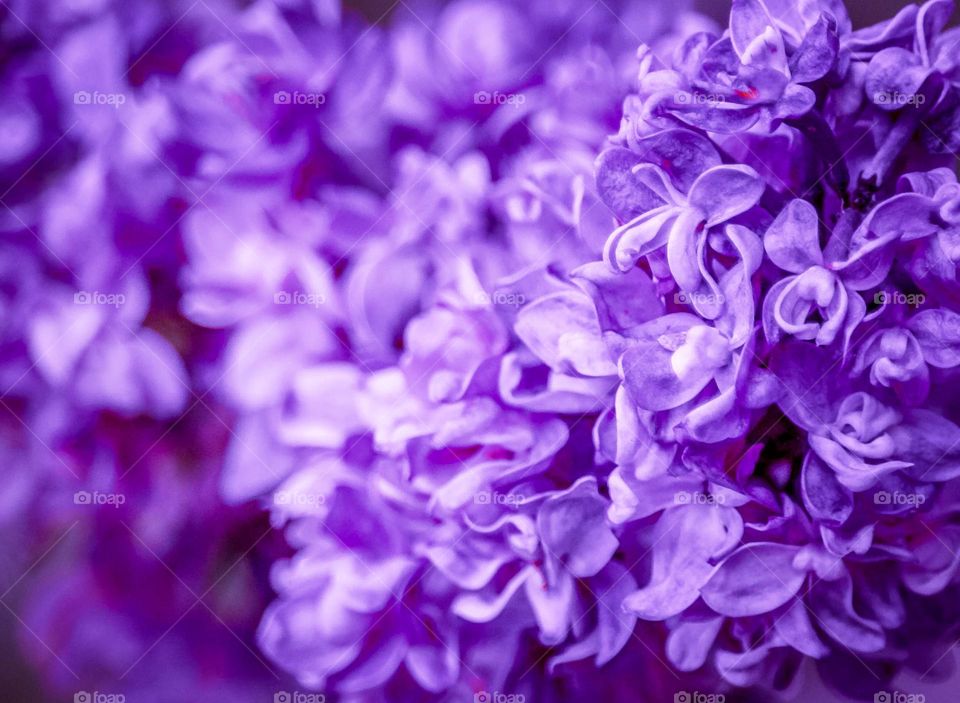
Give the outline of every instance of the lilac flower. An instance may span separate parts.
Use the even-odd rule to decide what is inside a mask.
[[[956,29],[947,29],[951,4],[932,0],[873,27],[854,29],[840,1],[734,0],[726,28],[667,4],[485,1],[403,4],[372,24],[334,3],[297,1],[11,4],[0,26],[12,49],[2,67],[0,175],[10,180],[0,218],[0,453],[8,466],[0,519],[22,543],[8,566],[23,652],[50,698],[69,696],[78,677],[90,690],[120,688],[133,700],[262,700],[294,688],[345,701],[449,701],[509,692],[529,700],[661,700],[686,689],[768,699],[798,686],[800,672],[818,670],[827,686],[863,697],[903,670],[934,671],[956,632],[960,418],[953,393],[960,363],[960,189],[949,159],[960,138]]]
[[[915,404],[923,401],[929,391],[929,371],[921,348],[917,339],[908,329],[898,328],[888,328],[875,332],[863,342],[852,370],[853,374],[860,374],[869,368],[869,378],[872,385],[893,388],[904,403]]]
[[[866,305],[855,289],[845,284],[842,273],[834,274],[834,262],[825,261],[819,245],[819,225],[816,210],[807,201],[793,200],[781,212],[764,236],[764,247],[771,261],[781,268],[795,274],[782,279],[772,286],[765,299],[763,312],[764,330],[769,341],[776,341],[783,331],[800,339],[813,340],[819,345],[829,345],[839,336],[848,345],[851,334],[866,314]],[[812,311],[822,317],[823,323],[806,322]]]
[[[906,10],[889,24],[852,32],[842,7],[813,2],[797,10],[758,2],[736,2],[724,36],[693,35],[668,63],[643,49],[637,95],[627,99],[622,127],[597,160],[597,188],[617,219],[604,255],[610,271],[650,274],[662,313],[602,329],[608,355],[619,362],[621,386],[597,426],[597,449],[616,467],[609,477],[611,521],[634,531],[654,525],[640,586],[623,604],[643,619],[668,621],[667,656],[684,671],[711,667],[734,686],[773,685],[805,656],[820,660],[831,684],[833,664],[847,648],[888,662],[890,642],[908,637],[904,619],[866,584],[883,572],[884,588],[905,587],[929,597],[950,586],[955,561],[930,544],[928,565],[902,549],[915,524],[945,509],[934,497],[948,491],[955,474],[956,416],[936,385],[953,378],[955,275],[951,243],[955,178],[934,159],[916,157],[920,110],[890,105],[876,119],[878,151],[873,156],[840,146],[863,132],[861,95],[886,80],[907,99],[942,91],[934,109],[949,112],[949,52],[937,53],[948,6],[930,2],[920,10]],[[705,207],[689,215],[691,200],[731,214],[711,224]],[[790,169],[789,162],[818,152],[809,171]],[[896,74],[886,62],[899,51],[908,70]],[[760,158],[783,144],[787,151],[760,169]],[[637,309],[657,307],[641,287]],[[734,174],[749,174],[741,188],[732,187]],[[688,218],[706,231],[680,225]]]
[[[710,228],[724,223],[754,206],[760,199],[763,187],[756,173],[748,167],[730,167],[718,165],[703,172],[691,185],[687,195],[677,191],[663,171],[655,166],[641,166],[632,170],[634,176],[661,199],[664,204],[625,224],[611,235],[606,246],[606,258],[622,271],[633,266],[638,258],[665,246],[671,273],[681,290],[693,293],[703,289],[710,293],[719,291],[717,283],[710,277],[706,260],[706,244]]]
[[[683,45],[676,70],[665,68],[647,73],[642,82],[644,92],[650,92],[643,110],[654,119],[670,116],[701,129],[718,132],[743,132],[759,121],[771,132],[781,120],[801,118],[814,107],[816,95],[808,85],[822,79],[836,67],[839,55],[839,33],[849,27],[844,8],[837,2],[809,3],[800,11],[781,3],[766,4],[761,0],[736,0],[732,5],[729,33],[719,38],[706,33],[694,35]]]
[[[868,62],[865,77],[865,89],[868,96],[879,108],[886,110],[898,110],[918,102],[928,78],[940,72],[947,74],[952,69],[954,57],[950,56],[950,48],[937,41],[953,10],[952,4],[945,0],[924,3],[916,14],[912,51],[895,45],[879,50]]]

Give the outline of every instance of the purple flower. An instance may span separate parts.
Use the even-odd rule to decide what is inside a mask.
[[[782,269],[795,274],[782,279],[772,286],[765,299],[763,311],[764,331],[769,341],[776,341],[783,332],[804,340],[813,340],[819,345],[829,345],[840,336],[846,347],[851,335],[866,313],[866,305],[855,289],[845,284],[842,273],[834,273],[834,262],[826,261],[819,245],[819,224],[815,208],[804,200],[793,200],[784,208],[764,235],[764,248],[770,260]],[[807,321],[812,312],[822,319],[821,323]]]
[[[933,157],[922,158],[920,117],[937,115],[938,125],[953,124],[951,57],[944,30],[947,4],[929,3],[873,28],[854,31],[837,3],[806,3],[801,7],[746,1],[734,3],[727,33],[691,35],[667,62],[648,49],[641,50],[637,93],[626,100],[621,128],[597,159],[597,189],[616,219],[603,256],[611,272],[649,277],[652,288],[638,288],[633,310],[656,310],[653,317],[630,318],[630,301],[612,324],[596,299],[606,357],[617,360],[621,382],[613,404],[599,417],[595,436],[598,453],[611,463],[609,519],[650,544],[638,588],[624,605],[643,619],[668,621],[667,656],[683,671],[711,668],[734,686],[771,685],[806,657],[820,659],[826,679],[836,685],[832,667],[846,647],[889,662],[888,646],[911,638],[900,605],[891,607],[870,579],[930,597],[952,587],[957,563],[946,551],[925,542],[923,559],[905,550],[918,522],[942,514],[956,473],[957,413],[939,386],[953,382],[956,293],[953,237],[955,177]],[[899,92],[903,104],[864,105],[863,92]],[[856,139],[873,133],[877,150],[863,150]],[[954,136],[945,126],[943,144]]]
[[[75,685],[159,703],[186,697],[256,701],[297,689],[345,701],[444,701],[513,695],[529,700],[664,700],[684,690],[768,698],[795,687],[799,672],[816,668],[828,686],[863,697],[908,668],[931,671],[955,639],[959,557],[960,414],[953,394],[960,364],[960,189],[949,159],[960,143],[957,30],[947,28],[951,4],[933,0],[872,27],[854,29],[839,0],[734,0],[725,28],[670,4],[473,0],[403,5],[372,23],[332,2],[105,2],[11,4],[1,25],[10,48],[2,72],[0,175],[6,177],[0,251],[0,453],[8,466],[0,520],[13,533],[11,607],[21,619],[21,650],[50,697],[68,696]]]
[[[640,85],[648,96],[643,109],[655,123],[670,117],[695,127],[714,132],[738,132],[747,130],[760,121],[764,129],[773,132],[781,121],[801,118],[814,108],[816,96],[810,86],[837,69],[839,57],[840,32],[848,30],[845,9],[837,2],[807,3],[801,11],[782,3],[765,3],[761,0],[734,0],[730,15],[730,30],[721,37],[703,33],[692,35],[681,47],[674,69],[666,68],[647,73]]]

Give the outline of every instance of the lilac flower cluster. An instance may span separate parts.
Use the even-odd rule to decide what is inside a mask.
[[[399,2],[373,23],[324,0],[9,2],[2,4],[0,150],[0,446],[5,466],[0,522],[13,534],[0,600],[16,618],[21,651],[54,701],[82,690],[123,693],[129,701],[283,701],[294,690],[342,702],[690,700],[692,691],[744,701],[794,693],[814,667],[828,687],[863,700],[893,688],[901,671],[941,675],[959,630],[960,411],[952,393],[960,364],[960,187],[953,167],[960,142],[960,29],[949,29],[949,0],[908,6],[887,22],[855,31],[840,0],[733,0],[726,28],[664,0]]]
[[[927,639],[952,640],[958,559],[953,527],[960,462],[960,431],[952,390],[960,357],[960,315],[956,310],[956,177],[953,170],[960,32],[945,28],[954,6],[941,0],[906,8],[888,22],[854,32],[840,3],[734,0],[727,32],[693,34],[669,57],[643,46],[637,92],[626,101],[620,130],[598,159],[597,185],[619,223],[606,241],[603,260],[621,278],[595,286],[590,295],[601,320],[575,326],[616,364],[601,374],[583,367],[585,343],[554,345],[575,355],[579,371],[619,380],[608,434],[599,431],[598,452],[617,466],[609,476],[610,519],[628,531],[649,527],[648,579],[622,601],[625,608],[645,620],[664,621],[669,632],[666,654],[683,671],[710,666],[732,685],[784,688],[806,657],[816,659],[826,679],[852,695],[881,691],[904,662],[926,675],[941,662],[944,652]],[[627,315],[603,319],[614,295]]]
[[[950,155],[955,94],[947,3],[908,8],[884,25],[853,31],[840,4],[737,2],[725,33],[681,23],[682,36],[642,45],[637,92],[626,99],[620,128],[598,159],[594,186],[588,170],[621,85],[619,44],[549,52],[565,35],[528,36],[520,28],[550,26],[535,13],[491,3],[457,2],[429,17],[400,19],[388,41],[397,72],[381,85],[384,126],[393,130],[394,168],[378,173],[341,137],[334,149],[356,157],[374,185],[325,200],[326,255],[285,247],[283,234],[258,239],[246,279],[261,287],[239,320],[233,305],[214,323],[232,330],[224,370],[234,405],[246,409],[225,470],[224,494],[237,501],[269,492],[274,523],[298,552],[273,572],[279,597],[262,619],[260,646],[305,686],[360,700],[502,691],[536,697],[585,659],[603,667],[627,646],[720,686],[786,688],[809,656],[836,686],[860,695],[886,686],[910,642],[952,633],[956,620],[930,627],[950,598],[957,562],[950,532],[959,430],[950,418],[949,385],[959,343],[952,294]],[[184,311],[201,323],[222,292],[223,248],[190,253]],[[650,699],[689,685],[666,670]],[[934,648],[911,657],[923,673],[942,655]],[[637,621],[665,622],[667,641],[651,650],[657,631]],[[864,675],[849,681],[850,658]],[[908,57],[916,75],[896,70]]]
[[[606,516],[609,503],[589,427],[613,396],[615,368],[594,341],[571,328],[598,360],[553,354],[562,325],[543,330],[538,320],[565,313],[598,324],[588,296],[571,291],[566,273],[601,256],[611,217],[593,185],[593,161],[606,135],[615,130],[641,38],[657,37],[669,18],[655,7],[567,9],[560,18],[548,2],[517,9],[505,3],[464,1],[395,15],[390,36],[365,35],[380,45],[342,60],[316,113],[320,127],[281,168],[259,170],[256,179],[211,173],[212,196],[185,218],[181,312],[196,324],[223,330],[225,343],[214,392],[237,413],[236,433],[225,458],[222,495],[233,503],[263,497],[296,553],[272,572],[278,599],[264,614],[258,642],[266,654],[306,688],[349,700],[465,699],[501,692],[533,700],[609,691],[611,699],[636,686],[635,673],[616,680],[578,662],[606,664],[628,645],[633,656],[617,666],[660,668],[650,697],[671,698],[679,680],[635,631],[636,619],[619,604],[637,585],[623,558],[611,559],[621,544]],[[339,90],[354,101],[358,77],[390,144],[355,141],[333,105]],[[274,34],[289,36],[282,17],[240,38],[258,47]],[[325,173],[301,163],[323,148]],[[283,88],[291,96],[310,92],[293,78]],[[304,130],[313,123],[302,115],[292,126]],[[392,57],[392,73],[383,76],[381,63]],[[565,678],[550,675],[560,665],[570,670]],[[554,355],[552,369],[537,354]],[[553,292],[542,306],[532,301]]]

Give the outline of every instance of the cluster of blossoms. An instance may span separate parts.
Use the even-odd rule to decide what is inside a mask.
[[[960,141],[960,30],[948,29],[949,0],[907,7],[886,23],[854,31],[840,0],[734,0],[726,30],[663,0],[398,2],[385,23],[359,21],[330,0],[9,2],[0,13],[4,102],[0,109],[0,447],[5,463],[0,523],[17,527],[1,577],[15,596],[23,650],[55,697],[80,689],[123,692],[133,701],[264,701],[294,687],[346,703],[618,700],[667,701],[683,690],[762,698],[796,690],[812,660],[827,685],[860,699],[890,688],[898,672],[940,673],[959,630],[960,411],[951,393],[960,363],[960,186],[952,168]]]
[[[352,51],[326,65],[296,60],[315,48],[301,18],[250,13],[236,41],[193,58],[183,73],[202,90],[219,130],[198,146],[205,161],[226,166],[199,174],[204,203],[185,216],[180,312],[196,324],[222,331],[225,348],[212,372],[214,394],[236,412],[235,434],[225,457],[221,492],[229,503],[261,499],[297,553],[274,567],[272,581],[278,597],[263,616],[258,639],[264,653],[303,687],[347,701],[470,700],[499,692],[532,700],[600,696],[614,700],[646,687],[651,699],[667,699],[687,685],[663,660],[657,625],[641,638],[636,616],[619,607],[638,584],[628,568],[644,549],[621,541],[607,517],[606,473],[595,449],[591,427],[613,398],[616,368],[592,339],[582,337],[591,360],[552,351],[564,329],[541,329],[540,318],[569,311],[575,320],[597,317],[587,296],[572,292],[567,273],[591,261],[582,284],[616,279],[599,263],[612,218],[593,184],[594,157],[615,126],[633,78],[637,42],[663,35],[670,15],[655,6],[581,7],[465,1],[395,13],[389,35],[370,30]],[[255,135],[274,118],[290,128],[271,132],[235,170],[219,150],[248,138],[216,143],[223,131]],[[229,59],[230,76],[222,71],[224,56],[244,55],[243,45],[254,46],[261,61]],[[230,105],[239,84],[252,109],[237,111]],[[299,105],[295,97],[321,89],[325,99]],[[280,88],[291,99],[276,107],[267,97]],[[709,26],[703,19],[682,17],[694,29]],[[656,43],[669,51],[677,40],[666,37]],[[599,670],[625,648],[631,654]]]
[[[734,0],[727,32],[692,34],[668,59],[651,48],[641,48],[638,91],[626,101],[620,130],[598,159],[597,186],[618,223],[604,247],[604,281],[588,295],[564,293],[595,306],[596,317],[539,319],[540,329],[566,327],[552,348],[584,374],[617,381],[615,408],[599,424],[597,450],[611,463],[609,520],[648,543],[646,581],[623,600],[623,608],[645,620],[665,622],[669,660],[683,671],[711,667],[732,685],[785,687],[806,658],[815,658],[825,679],[853,696],[873,696],[904,665],[929,675],[957,635],[957,478],[960,474],[960,428],[954,392],[960,356],[956,244],[960,187],[952,170],[959,118],[960,32],[944,29],[954,7],[943,0],[907,7],[889,22],[854,32],[837,2]],[[603,355],[612,368],[583,367]]]
[[[289,213],[290,169],[274,181],[287,210],[274,216],[219,213],[250,236],[210,246],[211,219],[187,233],[184,314],[230,331],[222,372],[241,427],[224,469],[224,495],[235,502],[267,494],[273,520],[298,552],[273,570],[278,599],[265,613],[259,637],[263,650],[307,688],[334,691],[346,700],[442,699],[501,690],[536,698],[637,690],[629,676],[612,681],[608,661],[660,672],[642,687],[652,700],[699,685],[789,689],[806,658],[817,659],[825,680],[855,695],[873,695],[906,663],[928,674],[943,653],[925,640],[950,640],[957,560],[950,481],[960,469],[960,429],[950,419],[949,381],[960,354],[954,283],[951,150],[956,139],[955,32],[943,30],[951,9],[944,1],[906,9],[888,23],[853,32],[841,4],[735,2],[723,34],[690,17],[640,50],[637,90],[625,100],[619,132],[590,167],[624,84],[624,36],[603,10],[585,22],[589,46],[559,31],[531,37],[522,28],[552,26],[536,3],[522,11],[491,2],[458,2],[423,17],[399,18],[387,42],[394,72],[363,69],[394,155],[382,171],[368,164],[376,148],[327,131],[327,143],[364,187],[323,184],[296,218]]]

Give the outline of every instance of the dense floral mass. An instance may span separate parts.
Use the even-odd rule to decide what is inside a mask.
[[[952,649],[960,634],[960,282],[960,182],[960,36],[949,0],[910,5],[875,25],[855,28],[840,0],[732,0],[722,24],[667,0],[398,2],[365,16],[332,0],[6,1],[0,4],[0,414],[3,636],[11,700],[152,703],[189,701],[500,702],[605,701],[932,700],[935,682],[956,694]]]

